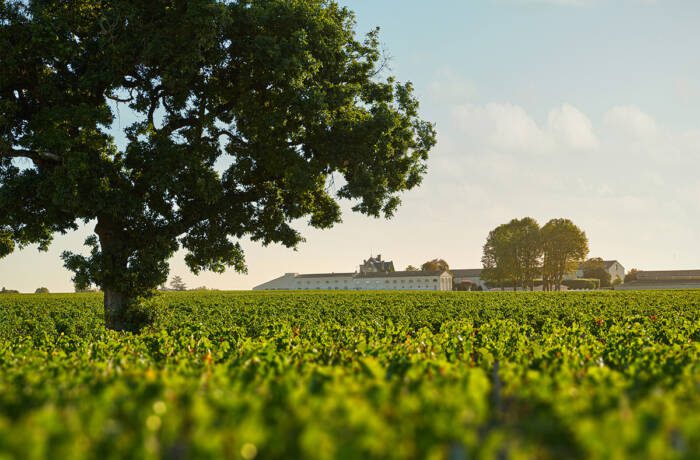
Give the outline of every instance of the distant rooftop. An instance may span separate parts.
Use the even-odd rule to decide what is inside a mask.
[[[616,260],[604,260],[603,263],[606,269],[608,269],[616,263],[620,263]],[[580,263],[579,265],[579,269],[582,269],[583,267],[583,263]]]
[[[357,274],[353,272],[348,272],[346,273],[330,273],[308,274],[302,274],[296,275],[296,278],[305,278],[336,277],[351,277]]]
[[[665,271],[639,271],[637,274],[637,280],[700,280],[700,270],[669,270]]]
[[[382,278],[387,277],[391,278],[398,277],[409,277],[432,276],[440,276],[447,271],[443,271],[438,270],[436,271],[405,271],[383,272],[379,272],[361,273],[357,274],[357,278]]]
[[[450,270],[450,271],[454,277],[480,277],[481,274],[483,269],[479,268],[477,269],[454,269]]]

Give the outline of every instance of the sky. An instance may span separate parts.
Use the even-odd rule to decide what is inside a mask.
[[[551,218],[568,217],[588,234],[590,256],[618,260],[628,269],[700,269],[700,53],[700,2],[693,0],[383,0],[346,0],[339,2],[356,12],[358,34],[380,26],[381,40],[390,58],[391,73],[401,81],[413,81],[423,117],[435,123],[439,140],[430,157],[422,186],[402,195],[403,205],[392,220],[376,219],[352,213],[345,202],[343,222],[330,230],[315,230],[299,225],[307,240],[295,250],[243,241],[249,273],[190,274],[180,252],[171,261],[171,276],[179,274],[190,288],[201,286],[228,290],[247,289],[288,272],[308,273],[353,271],[368,256],[380,254],[401,269],[435,258],[445,258],[452,268],[479,268],[482,247],[489,230],[512,219],[531,215],[543,225]],[[64,249],[80,250],[93,225],[68,235],[58,236],[46,254],[29,247],[0,260],[0,286],[31,293],[42,285],[54,292],[71,292],[71,274],[63,268],[59,255]]]

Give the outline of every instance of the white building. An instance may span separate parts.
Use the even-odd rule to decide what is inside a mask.
[[[625,275],[625,268],[616,260],[605,260],[603,262],[606,270],[611,276],[611,282],[615,281],[618,276],[622,282],[624,281]],[[581,264],[576,272],[575,276],[566,277],[567,279],[584,278],[583,268],[583,264]]]
[[[358,272],[346,273],[303,274],[293,273],[287,273],[283,276],[254,287],[253,290],[403,290],[452,291],[452,276],[449,271],[394,271],[392,262],[381,261],[381,256],[364,261]]]

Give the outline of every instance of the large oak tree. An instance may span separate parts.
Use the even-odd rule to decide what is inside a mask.
[[[90,255],[63,254],[78,286],[99,285],[105,293],[105,318],[108,328],[129,328],[128,304],[167,280],[169,258],[180,248],[187,250],[186,261],[192,271],[246,270],[239,239],[249,237],[264,244],[276,242],[292,248],[303,239],[291,223],[305,217],[312,227],[327,228],[341,220],[338,198],[353,200],[353,210],[372,216],[391,216],[399,204],[399,194],[420,184],[427,156],[436,141],[433,126],[419,118],[411,86],[381,75],[382,59],[375,30],[362,39],[355,37],[353,13],[331,1],[315,0],[40,0],[0,0],[0,256],[32,243],[46,250],[54,234],[75,230],[80,222],[95,222],[95,235],[87,239]],[[120,127],[117,107],[123,107],[136,120]]]

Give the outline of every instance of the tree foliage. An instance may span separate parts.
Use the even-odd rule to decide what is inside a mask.
[[[490,231],[483,249],[482,263],[483,267],[481,278],[486,282],[490,284],[502,287],[512,279],[514,271],[514,261],[511,256],[510,245],[510,241],[511,235],[507,224],[503,224]]]
[[[637,276],[639,272],[639,270],[635,268],[630,269],[625,275],[624,280],[625,283],[637,280]]]
[[[168,279],[168,260],[179,248],[186,251],[185,261],[192,271],[247,270],[239,239],[296,247],[304,239],[291,222],[305,218],[312,227],[327,228],[342,220],[338,199],[352,200],[353,210],[372,216],[392,216],[400,203],[399,194],[420,184],[435,137],[433,125],[420,119],[411,84],[380,76],[382,63],[377,29],[362,39],[355,37],[353,13],[331,1],[246,0],[134,1],[70,0],[23,1],[7,0],[0,3],[0,205],[0,256],[32,243],[47,250],[54,234],[76,229],[79,222],[95,223],[95,234],[87,239],[88,255],[64,252],[65,266],[74,273],[74,283],[83,289],[94,283],[105,290],[105,312],[109,325],[120,329],[126,300],[148,292]],[[123,109],[135,121],[122,125],[119,115]]]
[[[421,265],[421,270],[426,271],[449,271],[449,264],[443,259],[433,259],[426,262]]]
[[[186,284],[185,284],[180,276],[174,276],[170,282],[170,286],[172,290],[177,291],[186,291],[187,289]]]
[[[539,274],[541,265],[542,245],[539,225],[535,219],[528,217],[521,219],[515,219],[494,229],[488,236],[484,249],[482,278],[489,283],[498,285],[502,287],[507,283],[515,287],[520,286],[533,288],[535,278]]]
[[[482,263],[483,267],[481,278],[491,285],[502,287],[508,286],[534,289],[536,278],[541,275],[545,289],[560,288],[564,275],[576,269],[579,262],[589,253],[585,234],[568,219],[553,219],[540,229],[537,221],[529,217],[514,219],[507,223],[500,225],[490,232],[483,249]]]
[[[420,269],[412,265],[410,265],[406,267],[406,271],[420,271]]]
[[[562,219],[551,219],[542,229],[543,257],[543,278],[545,289],[560,289],[565,274],[575,271],[580,263],[588,255],[588,240],[585,233],[570,220]]]
[[[600,282],[600,287],[610,287],[612,284],[612,277],[606,268],[604,260],[601,258],[592,258],[587,260],[582,264],[583,278],[592,279],[598,279]]]

